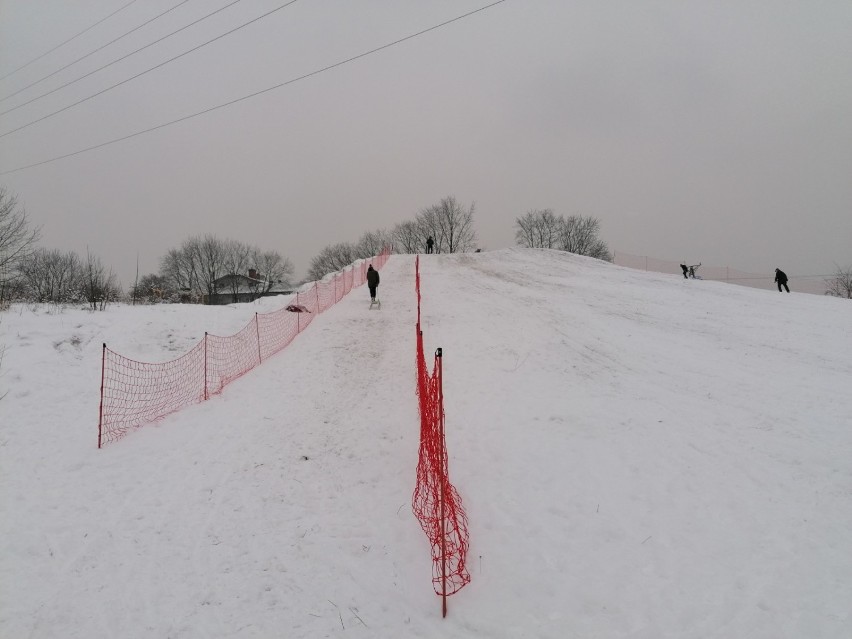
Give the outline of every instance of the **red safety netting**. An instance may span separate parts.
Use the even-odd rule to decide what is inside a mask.
[[[388,261],[390,250],[385,248],[378,256],[346,269],[297,293],[295,306],[303,308],[303,312],[292,312],[284,308],[268,313],[258,314],[238,333],[225,337],[208,334],[191,350],[175,360],[159,363],[144,363],[127,358],[103,346],[101,396],[97,446],[117,440],[134,428],[153,421],[221,391],[229,383],[255,367],[261,362],[284,348],[309,325],[315,316],[330,308],[354,288],[366,282],[368,263],[378,270]]]
[[[433,563],[433,585],[437,594],[444,597],[443,611],[446,616],[446,596],[453,594],[470,582],[470,575],[465,566],[469,540],[466,514],[462,505],[460,496],[449,480],[448,463],[445,441],[445,420],[442,385],[442,349],[436,351],[433,372],[429,373],[425,359],[420,319],[420,281],[418,256],[415,263],[416,270],[415,283],[418,301],[418,316],[416,344],[417,388],[421,421],[420,447],[417,469],[417,481],[412,500],[413,510],[431,543]]]
[[[703,264],[687,264],[687,267],[694,266],[694,274],[696,279],[710,280],[769,290],[774,290],[778,287],[774,280],[774,267],[768,268],[766,273],[761,274],[751,273],[726,266],[715,266]],[[670,261],[646,256],[640,256],[618,251],[613,255],[613,264],[635,269],[683,276],[682,269],[679,262]],[[802,276],[786,271],[790,277],[790,286],[794,291],[812,294],[822,295],[826,292],[825,275],[806,275]]]

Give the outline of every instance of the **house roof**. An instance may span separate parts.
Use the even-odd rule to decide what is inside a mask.
[[[239,274],[229,274],[213,280],[219,294],[246,293],[256,293],[259,291],[265,291],[268,285],[268,281],[264,278],[251,278],[245,275]],[[268,292],[279,293],[290,293],[294,288],[289,282],[283,281],[273,282]],[[236,291],[234,291],[234,280],[237,280],[236,285]]]

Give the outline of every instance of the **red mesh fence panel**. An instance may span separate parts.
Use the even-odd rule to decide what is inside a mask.
[[[319,305],[318,312],[323,312],[332,306],[337,301],[336,286],[336,278],[332,278],[332,279],[317,283],[318,303]]]
[[[207,347],[207,386],[208,394],[215,394],[221,392],[225,385],[236,379],[260,363],[260,350],[257,323],[255,319],[234,335],[223,337],[210,334],[206,335]]]
[[[282,309],[270,313],[258,314],[241,330],[233,335],[225,337],[208,334],[186,354],[172,361],[160,363],[148,363],[131,360],[103,346],[101,397],[97,446],[117,440],[131,429],[156,420],[191,404],[201,401],[220,391],[230,382],[257,366],[260,362],[283,349],[312,322],[314,317],[332,306],[355,287],[365,283],[367,262],[359,263],[296,294],[296,303],[309,312],[292,312]],[[386,248],[370,261],[376,270],[381,269],[389,258],[390,250]]]
[[[420,290],[419,259],[417,257],[415,283],[418,300],[418,318],[416,342],[417,393],[419,401],[421,424],[419,456],[417,468],[417,480],[412,500],[412,508],[429,540],[432,548],[433,570],[433,586],[437,594],[444,597],[443,611],[446,616],[446,596],[453,594],[470,582],[470,575],[466,568],[466,561],[469,539],[466,515],[459,494],[449,480],[448,461],[445,442],[443,397],[442,386],[442,357],[440,348],[436,353],[433,372],[429,373],[425,359],[422,334],[420,327]]]
[[[297,304],[301,305],[307,308],[312,317],[319,314],[319,309],[318,286],[315,282],[314,285],[307,291],[297,293],[296,296]],[[310,320],[312,318],[302,318],[302,320],[306,319]]]
[[[203,341],[198,343],[193,349],[177,359],[166,362],[153,364],[131,360],[103,346],[103,368],[101,398],[101,428],[99,428],[99,446],[119,439],[131,429],[169,414],[189,405],[205,399],[204,359],[205,353]]]
[[[302,327],[302,316],[310,316],[310,313],[291,313],[284,308],[274,312],[257,315],[259,332],[261,360],[264,360],[278,352],[292,342]]]

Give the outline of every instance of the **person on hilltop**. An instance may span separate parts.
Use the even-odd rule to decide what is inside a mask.
[[[787,284],[788,278],[786,274],[782,271],[776,267],[775,272],[775,280],[774,280],[777,284],[779,292],[782,292],[782,286],[789,294],[790,290]]]
[[[684,278],[687,279],[688,279],[688,268],[685,263],[684,265],[683,263],[679,265],[682,269]]]
[[[379,273],[373,267],[371,263],[368,268],[366,277],[371,299],[371,302],[376,302],[377,290],[380,280]]]
[[[433,253],[434,239],[430,236],[429,236],[426,241],[426,253],[429,254]]]

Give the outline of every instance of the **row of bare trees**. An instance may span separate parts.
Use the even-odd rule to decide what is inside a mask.
[[[392,234],[383,230],[364,232],[356,243],[338,243],[326,246],[312,260],[307,276],[307,280],[320,280],[327,274],[342,270],[358,259],[367,258],[377,255],[387,246],[393,244]]]
[[[341,270],[356,260],[374,256],[386,247],[391,247],[395,253],[421,253],[426,251],[428,238],[432,238],[434,252],[439,253],[449,253],[468,252],[476,249],[476,235],[473,225],[475,203],[466,208],[452,196],[444,197],[438,204],[425,208],[418,212],[414,220],[398,224],[390,230],[366,231],[356,243],[339,243],[327,246],[312,260],[308,275],[308,280],[318,280],[330,273]]]
[[[36,247],[41,232],[29,225],[26,213],[15,196],[0,186],[0,308],[12,299],[58,303],[85,301],[95,310],[120,297],[121,291],[115,275],[98,257],[88,252],[84,259],[74,253]],[[292,281],[294,269],[291,261],[274,251],[263,251],[255,246],[233,240],[222,240],[210,234],[189,238],[162,258],[158,273],[145,275],[131,290],[132,299],[154,301],[200,300],[206,295],[231,292],[236,298],[240,283],[239,278],[222,279],[224,275],[245,274],[254,269],[258,295],[266,293],[275,285]],[[376,255],[389,245],[398,253],[423,253],[431,237],[436,254],[476,251],[476,235],[473,225],[475,203],[466,208],[449,195],[436,204],[420,210],[413,220],[398,224],[391,229],[365,232],[355,244],[341,243],[326,246],[311,262],[308,279],[320,279],[329,273],[341,270],[356,260]],[[515,222],[516,243],[524,247],[557,249],[610,261],[612,256],[606,243],[599,236],[601,223],[593,217],[556,215],[551,209],[530,210]],[[826,283],[828,294],[852,299],[852,268],[839,268]]]
[[[122,294],[113,271],[105,267],[99,257],[88,252],[84,260],[74,253],[35,247],[40,235],[40,229],[30,227],[25,209],[19,204],[16,196],[9,194],[5,188],[0,187],[0,307],[11,300],[16,299],[38,302],[65,303],[77,303],[85,301],[93,310],[102,310],[108,303],[117,299]]]
[[[405,222],[396,226],[391,233],[398,253],[417,253],[426,251],[428,238],[433,239],[435,253],[450,253],[469,252],[475,250],[477,238],[473,224],[473,217],[475,210],[475,202],[467,208],[457,202],[454,196],[449,196],[442,199],[439,203],[423,209],[417,214],[414,221]]]
[[[83,259],[72,251],[64,252],[54,249],[38,248],[18,259],[13,282],[16,298],[42,303],[79,303],[85,301],[92,310],[103,310],[107,304],[118,300],[122,293],[114,272],[106,267],[98,256],[88,253]]]
[[[230,278],[222,285],[220,281],[225,275],[245,275],[250,271],[256,271],[256,291],[258,295],[266,294],[277,284],[286,284],[291,280],[294,270],[291,260],[274,251],[263,251],[256,246],[235,240],[223,240],[211,234],[187,238],[178,248],[170,249],[161,260],[159,274],[145,275],[133,289],[134,298],[152,301],[158,300],[195,299],[221,293],[230,293],[236,296],[241,286],[241,279],[234,277]]]
[[[525,247],[555,249],[612,262],[612,256],[606,243],[599,237],[600,229],[600,221],[594,217],[573,215],[568,217],[558,216],[550,209],[530,210],[523,216],[516,219],[516,231],[515,235],[517,244]]]

